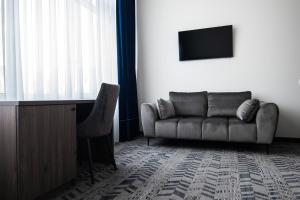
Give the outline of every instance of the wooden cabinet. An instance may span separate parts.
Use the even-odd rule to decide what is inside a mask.
[[[20,193],[21,199],[31,199],[52,189],[70,180],[76,176],[76,121],[75,105],[51,105],[47,106],[20,106],[18,110],[19,116],[19,133],[18,137],[19,141],[19,167]]]
[[[0,106],[0,188],[5,190],[0,192],[0,199],[11,200],[17,199],[22,200],[31,200],[75,178],[77,173],[76,160],[76,104],[65,104],[63,105],[26,105]]]
[[[7,200],[13,200],[17,199],[17,158],[17,150],[16,119],[16,110],[14,106],[0,106],[0,164],[0,199]]]

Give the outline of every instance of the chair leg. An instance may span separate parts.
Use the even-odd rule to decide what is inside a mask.
[[[149,147],[150,140],[149,136],[147,139],[147,143]]]
[[[111,158],[111,160],[115,170],[117,170],[117,168],[114,156],[113,149],[110,138],[110,136],[109,135],[105,136],[106,138],[107,145]]]
[[[91,177],[91,183],[94,184],[94,180],[93,167],[92,154],[91,149],[90,140],[88,137],[87,142],[88,151],[89,165],[89,169]]]

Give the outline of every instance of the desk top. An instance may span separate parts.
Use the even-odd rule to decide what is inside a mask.
[[[94,100],[28,100],[16,101],[4,100],[0,100],[0,106],[22,106],[39,105],[56,105],[73,104],[80,104],[93,103],[96,101]]]

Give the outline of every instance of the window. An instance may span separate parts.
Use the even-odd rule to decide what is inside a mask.
[[[3,26],[4,25],[3,23],[4,19],[3,21],[4,12],[3,5],[3,1],[0,1],[0,96],[4,94],[5,92],[5,87],[4,68],[4,48],[3,29],[4,31]]]
[[[29,100],[34,99],[62,99],[95,98],[102,82],[110,82],[114,83],[117,81],[116,34],[116,1],[82,0],[0,0],[0,97],[4,97],[8,99]]]
[[[81,0],[21,0],[19,4],[20,44],[21,66],[21,75],[18,81],[22,81],[22,92],[25,99],[52,99],[95,98],[99,90],[101,82],[114,82],[114,77],[117,77],[116,50],[115,1]]]

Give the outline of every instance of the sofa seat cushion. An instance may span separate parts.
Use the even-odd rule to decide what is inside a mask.
[[[230,118],[229,121],[229,141],[234,142],[251,142],[256,143],[257,139],[257,131],[256,124],[254,123],[246,123],[236,118]]]
[[[247,91],[249,92],[238,92],[218,93],[208,93],[208,111],[207,116],[210,117],[235,117],[236,115],[237,110],[242,103],[246,100],[251,98],[251,92]]]
[[[155,129],[156,137],[169,138],[177,138],[177,130],[178,120],[179,122],[180,118],[169,118],[171,119],[160,120],[155,122]]]
[[[224,141],[228,141],[228,119],[226,118],[216,117],[214,118],[207,118],[203,121],[202,130],[202,140]]]
[[[177,138],[186,139],[194,139],[201,140],[202,136],[202,123],[204,119],[200,117],[194,117],[190,118],[183,118],[179,120],[177,130]]]
[[[174,106],[176,115],[179,116],[195,116],[206,117],[207,113],[207,93],[206,91],[204,92],[196,92],[192,93],[178,92],[171,92],[169,93],[169,97],[172,102]]]

